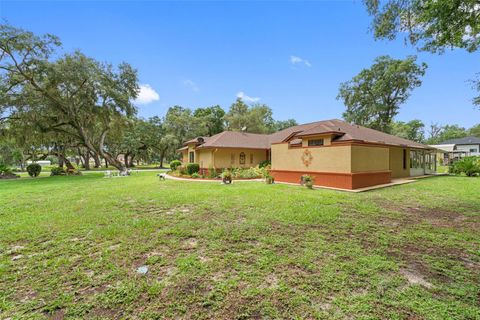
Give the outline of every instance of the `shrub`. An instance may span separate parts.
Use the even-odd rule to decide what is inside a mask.
[[[196,172],[192,174],[191,177],[191,178],[198,179],[196,178],[200,178],[203,176],[200,175]]]
[[[260,162],[258,166],[260,167],[258,168],[263,168],[267,166],[270,166],[271,165],[271,161],[269,160],[264,160]]]
[[[307,188],[312,189],[313,187],[314,178],[309,175],[302,175],[301,180],[301,184],[305,185]]]
[[[82,172],[77,169],[67,169],[66,173],[68,174],[66,175],[82,175]],[[127,175],[130,175],[129,171],[128,173],[127,171]]]
[[[213,167],[209,167],[208,172],[208,174],[209,178],[213,179],[218,178],[219,175],[218,174],[215,168]]]
[[[178,167],[182,165],[182,164],[180,160],[172,160],[170,163],[170,167],[172,171],[175,171]]]
[[[268,174],[269,175],[265,176],[265,182],[268,184],[273,184],[274,182],[274,177]]]
[[[13,174],[13,170],[9,167],[7,165],[1,164],[0,165],[0,175],[2,175]]]
[[[239,170],[238,175],[238,177],[245,179],[253,179],[257,178],[261,176],[261,173],[255,168],[249,168],[247,169],[243,169]]]
[[[187,174],[186,167],[184,166],[178,166],[176,170],[177,174],[180,175],[185,175]]]
[[[0,179],[13,179],[21,177],[15,174],[14,174],[12,169],[6,165],[2,164],[0,164]]]
[[[42,168],[39,164],[33,163],[29,165],[28,165],[26,169],[30,177],[39,177],[37,176],[41,173],[42,169]]]
[[[51,169],[51,173],[50,176],[58,176],[65,175],[67,174],[65,170],[63,169],[65,168],[59,167],[54,167]]]
[[[200,169],[199,164],[193,163],[188,163],[186,167],[186,171],[188,175],[192,175],[194,173],[198,173]]]
[[[469,177],[476,176],[480,175],[480,157],[470,156],[462,159],[458,160],[452,164],[449,168],[449,172],[451,173],[458,174],[456,175],[464,174]]]
[[[222,179],[225,184],[230,184],[232,180],[232,172],[229,170],[227,169],[223,171],[221,175]]]

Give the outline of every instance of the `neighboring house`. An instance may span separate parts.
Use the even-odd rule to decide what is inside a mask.
[[[217,169],[237,167],[253,167],[265,160],[271,160],[271,173],[278,182],[300,183],[301,176],[307,174],[313,177],[315,185],[346,189],[352,189],[388,183],[394,178],[424,175],[434,173],[436,169],[436,160],[435,149],[429,146],[335,119],[294,126],[269,135],[226,131],[210,137],[201,137],[187,141],[181,149],[184,163],[198,163],[204,173],[213,168]]]
[[[467,137],[447,140],[437,145],[430,145],[433,147],[439,149],[439,153],[442,158],[445,165],[447,165],[457,160],[466,156],[480,156],[480,138],[472,136]]]

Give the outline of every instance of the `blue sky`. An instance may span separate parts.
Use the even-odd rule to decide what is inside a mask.
[[[139,105],[139,114],[143,116],[164,115],[169,106],[176,105],[193,108],[218,104],[227,110],[238,95],[243,95],[245,100],[268,104],[273,110],[275,119],[295,118],[299,123],[341,117],[344,107],[336,98],[340,82],[350,79],[363,68],[371,65],[375,57],[387,54],[399,59],[414,54],[429,65],[422,87],[416,89],[407,103],[401,107],[398,120],[422,119],[427,125],[434,122],[445,124],[455,123],[468,127],[480,122],[480,110],[474,108],[470,100],[475,94],[468,82],[480,69],[479,53],[470,54],[460,50],[450,51],[441,56],[419,52],[404,44],[403,38],[393,41],[374,41],[369,29],[370,21],[361,0],[353,1],[281,2],[217,2],[104,1],[0,2],[0,17],[13,25],[39,33],[51,33],[60,37],[67,52],[77,49],[99,60],[113,63],[130,62],[139,72],[140,82],[152,89],[144,91],[145,104]]]

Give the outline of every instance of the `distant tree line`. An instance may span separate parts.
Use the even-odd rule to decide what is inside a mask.
[[[171,107],[164,117],[139,118],[134,101],[139,91],[137,71],[126,62],[117,66],[97,61],[78,51],[62,54],[60,40],[55,36],[49,34],[41,36],[3,23],[0,27],[0,163],[12,165],[17,164],[23,167],[27,161],[36,161],[54,157],[60,165],[73,169],[70,159],[75,156],[87,170],[93,162],[95,167],[111,165],[121,171],[135,165],[135,161],[158,162],[162,165],[164,160],[178,156],[176,151],[185,140],[198,136],[209,136],[227,130],[261,133],[270,133],[296,124],[295,120],[277,121],[273,119],[271,108],[264,104],[247,105],[240,99],[236,100],[227,113],[218,105],[193,110],[179,106]]]
[[[394,121],[392,124],[392,128],[391,133],[397,136],[414,141],[429,144],[438,144],[446,140],[471,136],[480,137],[480,123],[468,129],[455,124],[451,125],[440,125],[436,123],[431,124],[427,127],[421,120],[413,120],[408,122],[398,121]]]

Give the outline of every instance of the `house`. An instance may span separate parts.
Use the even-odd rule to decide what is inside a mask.
[[[392,179],[429,174],[436,172],[436,159],[435,148],[357,125],[353,125],[341,120],[334,119],[294,126],[269,135],[226,131],[210,137],[201,137],[187,141],[181,149],[184,163],[198,163],[203,173],[213,168],[252,167],[265,160],[271,160],[271,173],[277,182],[300,183],[302,175],[307,174],[314,177],[314,185],[345,189],[354,189],[376,185],[390,183]]]
[[[443,164],[448,165],[453,162],[457,160],[466,156],[480,156],[480,138],[472,136],[467,137],[447,140],[439,144],[430,146],[439,149],[439,155],[443,161]]]

